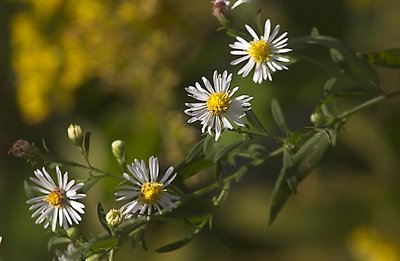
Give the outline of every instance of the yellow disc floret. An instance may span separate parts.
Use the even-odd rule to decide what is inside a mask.
[[[150,182],[148,183],[144,183],[141,187],[140,199],[141,199],[143,203],[153,205],[151,204],[155,204],[159,199],[163,190],[163,185],[160,183],[154,182]]]
[[[209,97],[207,101],[207,106],[208,110],[212,112],[217,115],[227,111],[231,102],[228,93],[224,93],[221,92],[217,93],[212,93]]]
[[[261,40],[255,40],[251,42],[250,41],[250,46],[248,50],[249,55],[255,60],[255,62],[259,63],[263,62],[267,62],[269,59],[270,52],[269,51],[269,44],[263,39],[259,39]]]
[[[46,201],[51,205],[54,207],[60,207],[60,206],[63,202],[63,195],[60,190],[56,190],[54,191],[53,191],[47,196]]]

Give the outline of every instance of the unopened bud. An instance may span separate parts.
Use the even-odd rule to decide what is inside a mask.
[[[21,139],[19,139],[14,143],[12,147],[8,152],[8,154],[10,154],[16,157],[23,158],[25,158],[28,154],[29,150],[31,149],[31,145],[28,141]]]
[[[321,114],[322,113],[317,112],[313,112],[315,113],[312,113],[310,117],[310,121],[312,122],[314,126],[318,126],[321,125],[323,118]]]
[[[116,140],[112,142],[111,146],[112,152],[114,156],[117,160],[120,165],[122,165],[125,163],[126,159],[126,150],[124,141],[120,140]]]
[[[19,139],[14,143],[12,147],[8,152],[9,155],[12,155],[16,157],[21,158],[27,159],[27,161],[32,163],[33,164],[46,160],[46,155],[41,152],[39,148],[25,140],[21,139]]]
[[[231,10],[230,3],[229,1],[221,0],[216,0],[211,2],[213,6],[213,15],[219,20],[222,25],[226,25],[229,23],[231,16]]]
[[[71,240],[75,240],[79,238],[80,237],[80,233],[78,229],[75,227],[71,227],[67,229],[67,235]]]
[[[109,226],[113,227],[117,226],[121,223],[122,219],[122,214],[121,210],[112,208],[114,209],[109,210],[109,211],[106,215],[106,221]]]
[[[71,141],[77,146],[81,146],[82,145],[83,137],[82,130],[80,126],[75,124],[71,124],[68,129],[68,136]]]

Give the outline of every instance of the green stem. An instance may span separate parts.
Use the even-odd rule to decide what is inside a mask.
[[[120,179],[124,179],[123,177],[115,174],[104,171],[94,167],[85,165],[80,163],[70,161],[54,159],[53,162],[59,163],[70,166],[75,167],[77,167],[85,169],[96,172],[104,176]]]
[[[395,97],[400,95],[400,91],[396,91],[385,95],[378,96],[359,105],[349,110],[344,112],[337,117],[337,120],[342,120],[362,110],[372,106],[386,99]]]
[[[242,133],[251,135],[255,136],[266,137],[270,137],[270,135],[266,133],[250,131],[249,130],[237,129],[233,129],[228,131],[236,132],[240,134]]]

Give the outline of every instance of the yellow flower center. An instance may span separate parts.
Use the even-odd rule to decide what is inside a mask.
[[[269,51],[269,44],[263,39],[259,39],[261,40],[257,40],[250,42],[250,46],[248,50],[249,55],[258,63],[265,62],[267,62],[269,59],[270,52]]]
[[[231,102],[228,93],[224,93],[221,92],[217,93],[212,93],[209,97],[207,101],[207,106],[208,110],[212,112],[217,115],[227,111]]]
[[[142,201],[146,204],[155,204],[159,199],[163,190],[163,185],[160,183],[155,182],[151,182],[149,183],[144,183],[141,187],[141,192],[140,197]]]
[[[60,206],[63,202],[63,195],[60,190],[56,190],[54,191],[53,191],[47,196],[46,201],[51,205],[54,207],[60,207]]]

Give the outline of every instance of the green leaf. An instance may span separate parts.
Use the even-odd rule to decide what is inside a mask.
[[[213,219],[214,218],[210,217],[209,222],[209,227],[210,231],[215,239],[226,251],[231,252],[231,250],[228,243],[227,242],[226,236],[223,234],[221,230],[216,227],[213,221]]]
[[[84,182],[84,186],[79,190],[84,193],[85,193],[101,179],[97,177],[91,177]]]
[[[320,35],[320,34],[317,28],[315,27],[313,27],[310,34],[311,37],[316,37]]]
[[[390,49],[371,53],[363,54],[360,56],[364,59],[371,65],[380,66],[391,68],[400,68],[400,48],[393,48],[395,49]]]
[[[203,138],[196,144],[195,145],[191,150],[186,158],[186,163],[190,162],[192,160],[198,156],[203,152],[203,147],[206,140],[206,138]]]
[[[89,242],[88,246],[87,246],[89,250],[95,253],[97,252],[111,249],[117,246],[118,242],[119,241],[115,238],[106,238],[106,239],[93,242]]]
[[[218,151],[217,152],[214,157],[214,163],[215,163],[221,160],[225,155],[233,150],[243,143],[243,141],[241,140],[239,140],[224,147]]]
[[[267,133],[267,131],[266,129],[256,115],[252,110],[249,110],[245,112],[246,116],[247,119],[250,124],[259,130],[265,133]]]
[[[46,143],[45,139],[42,139],[42,145],[44,150],[47,154],[51,154],[51,153]]]
[[[192,176],[200,171],[208,168],[212,166],[213,165],[213,161],[212,160],[198,159],[197,160],[193,160],[183,166],[180,166],[179,171],[179,173],[177,169],[177,171],[179,174],[176,179],[180,181],[182,181]]]
[[[255,17],[255,23],[258,31],[261,35],[263,32],[263,26],[261,16],[261,9],[259,9],[256,14]]]
[[[89,131],[85,134],[83,143],[84,145],[84,152],[87,157],[89,155],[90,143],[91,132]]]
[[[156,252],[160,253],[164,253],[173,251],[178,249],[184,246],[190,242],[193,239],[194,235],[190,235],[182,239],[169,244],[164,246],[157,249],[156,248]]]
[[[369,92],[374,94],[381,93],[382,91],[379,86],[379,78],[377,72],[366,62],[354,52],[337,39],[332,37],[320,35],[309,36],[296,38],[292,38],[291,45],[294,46],[297,44],[303,45],[304,44],[314,44],[330,48],[336,49],[344,58],[349,64],[352,68],[354,74],[357,75],[357,79],[362,83],[365,84],[365,90],[369,91]]]
[[[99,202],[97,207],[97,211],[98,217],[99,220],[104,229],[111,235],[111,230],[108,225],[106,219],[106,214],[103,207],[101,203]]]
[[[53,246],[60,244],[63,244],[71,242],[71,241],[68,237],[57,235],[55,235],[49,239],[47,246],[48,251],[50,252]]]
[[[271,105],[272,115],[276,123],[285,133],[289,133],[289,129],[286,124],[281,108],[277,100],[275,99],[274,98],[271,102]]]
[[[331,91],[336,82],[336,77],[333,77],[326,81],[326,83],[324,85],[324,96],[326,97],[330,95],[331,93]]]
[[[23,184],[25,193],[28,198],[32,198],[36,196],[36,194],[32,189],[30,185],[28,184],[26,180],[25,179]]]
[[[319,131],[305,141],[297,152],[293,156],[293,164],[290,168],[283,167],[280,172],[274,187],[271,203],[269,225],[273,222],[283,206],[291,195],[296,192],[297,186],[309,173],[319,161],[330,146],[330,137],[328,136],[326,131]]]
[[[140,230],[137,234],[136,232],[135,239],[140,247],[145,251],[148,251],[147,243],[146,243],[144,231],[142,230]]]
[[[220,162],[216,162],[215,167],[215,174],[216,180],[220,187],[221,186],[222,188],[223,184],[223,177],[222,173],[221,169],[222,171],[222,166]]]

